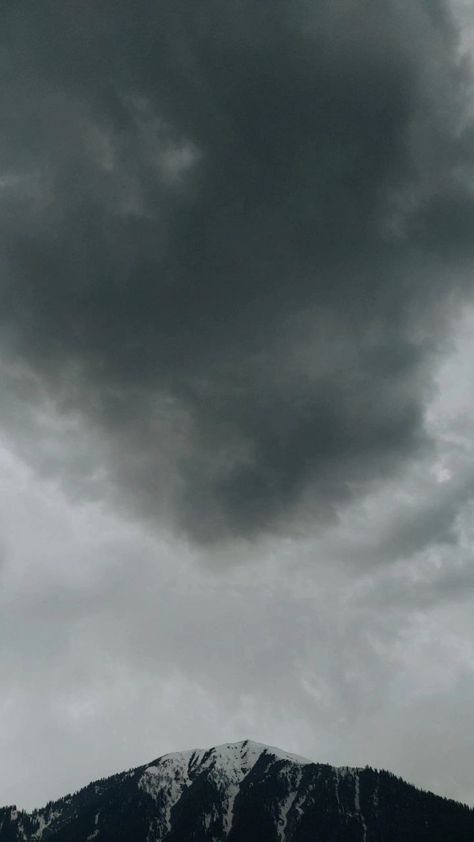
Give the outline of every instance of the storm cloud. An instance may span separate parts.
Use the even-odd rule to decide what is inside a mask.
[[[6,3],[1,12],[2,111],[0,201],[2,346],[5,360],[36,378],[61,414],[79,414],[105,443],[93,459],[49,466],[70,486],[80,488],[101,464],[113,498],[129,510],[205,543],[253,536],[310,520],[325,524],[346,504],[432,445],[423,419],[446,329],[469,292],[474,213],[472,135],[468,104],[470,77],[448,4],[428,0],[360,2],[256,0],[220,2],[63,2]]]

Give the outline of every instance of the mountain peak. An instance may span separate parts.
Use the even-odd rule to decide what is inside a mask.
[[[164,755],[146,767],[139,781],[139,787],[156,801],[166,801],[163,826],[159,829],[163,836],[170,832],[172,811],[184,795],[198,779],[205,776],[210,783],[222,791],[223,831],[226,837],[232,826],[235,801],[243,782],[260,761],[269,766],[279,763],[306,765],[310,762],[295,755],[288,754],[280,749],[246,739],[235,743],[226,743],[207,749],[196,749]]]
[[[312,762],[298,755],[286,752],[279,748],[251,740],[246,739],[238,742],[221,744],[207,749],[199,748],[166,754],[151,763],[148,768],[163,763],[175,763],[181,765],[190,764],[193,768],[203,763],[207,765],[215,765],[222,769],[252,767],[259,759],[263,755],[280,760],[301,764],[307,764]]]

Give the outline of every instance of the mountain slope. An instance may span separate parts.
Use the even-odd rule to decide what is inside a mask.
[[[271,747],[246,741],[205,750],[197,750],[166,755],[147,765],[91,784],[79,792],[49,804],[43,809],[26,813],[9,806],[0,810],[0,842],[12,842],[40,840],[55,842],[185,842],[278,842],[474,842],[474,811],[455,802],[420,791],[388,773],[365,769],[338,768],[314,763]]]

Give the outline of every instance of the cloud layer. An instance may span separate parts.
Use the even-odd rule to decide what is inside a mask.
[[[322,520],[427,444],[422,417],[431,386],[431,371],[445,321],[468,286],[466,263],[472,255],[471,127],[466,115],[468,70],[460,60],[455,28],[444,3],[274,2],[204,2],[196,6],[162,0],[154,5],[98,2],[92,10],[82,4],[11,5],[4,11],[2,168],[2,310],[5,347],[51,386],[62,409],[82,412],[104,435],[103,466],[122,501],[147,517],[169,523],[204,543],[251,536],[306,518]]]

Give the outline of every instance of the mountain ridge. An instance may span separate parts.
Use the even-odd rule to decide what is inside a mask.
[[[380,842],[447,842],[474,842],[474,810],[461,803],[420,790],[388,772],[362,767],[337,767],[317,763],[274,747],[248,740],[213,747],[165,754],[146,764],[93,782],[73,793],[30,812],[17,810],[15,806],[0,808],[0,842],[36,842],[40,840],[55,842],[222,842],[315,842]]]

